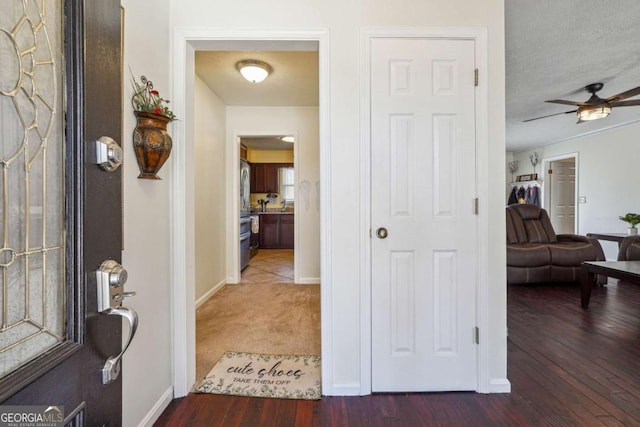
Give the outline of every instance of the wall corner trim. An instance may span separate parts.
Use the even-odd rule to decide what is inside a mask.
[[[196,310],[205,303],[219,291],[225,286],[227,282],[226,280],[223,280],[216,284],[208,291],[195,301],[195,308]]]
[[[173,385],[166,390],[147,414],[141,421],[138,425],[138,427],[151,427],[158,420],[161,415],[171,402],[173,399]]]
[[[492,378],[489,383],[488,393],[511,393],[511,386],[510,381],[506,378]]]

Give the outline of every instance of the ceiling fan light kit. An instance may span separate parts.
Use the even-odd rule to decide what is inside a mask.
[[[526,122],[554,116],[573,113],[577,113],[579,123],[601,119],[607,117],[611,112],[613,107],[640,106],[640,100],[636,100],[624,101],[625,99],[640,95],[640,87],[634,88],[607,98],[603,99],[595,94],[603,88],[603,83],[594,83],[586,86],[584,90],[592,95],[586,102],[580,102],[564,100],[548,100],[544,102],[575,106],[579,107],[575,110],[552,114],[523,121]]]
[[[237,69],[244,78],[248,81],[254,83],[259,83],[266,79],[273,71],[272,67],[267,63],[262,61],[256,60],[245,60],[237,62],[236,66]]]
[[[602,105],[602,106],[583,108],[579,108],[577,114],[580,121],[588,121],[600,119],[608,116],[611,111],[611,107],[607,105]]]

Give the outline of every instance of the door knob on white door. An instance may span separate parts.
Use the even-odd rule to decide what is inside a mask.
[[[381,227],[377,229],[376,232],[377,237],[381,239],[385,239],[388,235],[388,230],[386,229],[387,228]]]

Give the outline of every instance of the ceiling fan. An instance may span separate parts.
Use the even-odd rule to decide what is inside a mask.
[[[622,101],[626,99],[640,94],[640,87],[634,88],[605,99],[601,98],[595,94],[603,88],[603,83],[594,83],[586,86],[584,90],[592,95],[586,102],[579,102],[563,100],[548,100],[544,102],[560,104],[577,106],[578,109],[544,116],[526,120],[524,122],[531,121],[563,114],[577,113],[578,119],[577,123],[595,120],[607,117],[610,113],[613,107],[636,106],[640,106],[640,100],[634,100]]]

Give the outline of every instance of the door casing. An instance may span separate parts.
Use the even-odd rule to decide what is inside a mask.
[[[371,117],[370,98],[371,76],[370,68],[371,58],[371,40],[375,38],[437,38],[474,40],[476,48],[475,55],[476,63],[479,70],[479,82],[476,92],[476,182],[479,199],[478,222],[478,235],[477,320],[479,330],[477,391],[484,393],[510,391],[510,383],[497,384],[491,383],[489,372],[489,284],[488,275],[489,233],[488,202],[489,198],[488,143],[488,108],[487,31],[483,28],[365,28],[361,31],[360,42],[362,83],[360,89],[362,111],[361,115],[360,166],[361,173],[360,180],[361,196],[360,200],[361,244],[360,264],[363,286],[361,286],[361,338],[360,395],[371,394],[372,345],[371,338],[372,301],[371,290],[372,285],[371,234],[371,135]]]
[[[175,29],[173,44],[173,73],[174,113],[186,120],[175,122],[173,134],[174,140],[172,178],[171,234],[172,250],[171,254],[172,276],[172,321],[173,375],[174,397],[181,397],[187,395],[195,381],[195,240],[193,226],[195,217],[193,139],[194,126],[193,101],[195,66],[195,51],[224,46],[237,51],[239,43],[246,48],[252,42],[259,43],[262,49],[270,42],[299,42],[312,41],[318,43],[319,66],[319,106],[321,207],[320,211],[321,255],[321,316],[322,384],[323,394],[328,395],[332,394],[331,340],[328,334],[331,329],[331,226],[330,177],[329,74],[329,30],[249,30],[198,28]]]
[[[550,177],[548,172],[551,162],[566,159],[573,158],[575,163],[575,199],[574,203],[575,207],[574,228],[575,233],[579,234],[579,207],[578,203],[579,195],[579,153],[573,152],[569,153],[542,159],[541,165],[544,179],[541,188],[541,192],[540,199],[542,208],[548,209],[550,205],[549,189],[547,185],[550,184]]]

